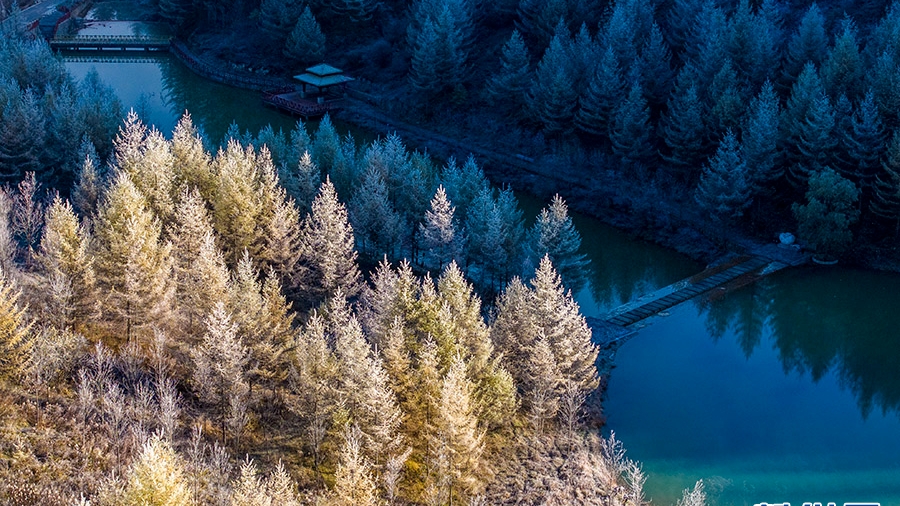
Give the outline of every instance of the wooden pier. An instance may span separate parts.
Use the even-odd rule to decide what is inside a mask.
[[[336,99],[326,100],[321,102],[307,99],[302,97],[300,92],[292,90],[277,90],[273,92],[264,93],[263,98],[264,103],[277,108],[305,118],[321,116],[331,111],[338,109],[340,102]]]
[[[676,305],[716,289],[724,289],[729,285],[740,282],[745,284],[794,264],[761,256],[742,256],[709,268],[702,272],[632,301],[614,310],[601,318],[592,318],[590,323],[593,328],[613,326],[623,330],[622,335],[628,334],[626,328],[645,319],[658,314]]]

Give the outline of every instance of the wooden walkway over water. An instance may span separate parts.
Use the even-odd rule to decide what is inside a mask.
[[[695,297],[718,290],[722,291],[751,283],[758,279],[787,267],[800,265],[808,261],[806,256],[795,251],[784,254],[766,255],[752,255],[737,257],[708,268],[692,277],[677,282],[623,305],[600,318],[588,318],[588,324],[593,329],[595,342],[604,346],[611,346],[634,333],[629,327]]]

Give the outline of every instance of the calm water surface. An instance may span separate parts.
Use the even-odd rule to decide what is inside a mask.
[[[655,505],[673,504],[683,489],[704,478],[713,504],[731,504],[869,501],[900,505],[900,276],[838,268],[790,270],[714,301],[692,301],[672,309],[668,317],[654,317],[619,351],[605,406],[609,426],[624,443],[631,458],[642,461],[649,478],[645,490]],[[233,120],[254,133],[267,124],[288,132],[297,120],[262,106],[258,94],[212,83],[193,74],[174,59],[165,55],[124,63],[110,59],[103,62],[67,61],[67,67],[78,79],[95,67],[104,81],[116,89],[126,108],[133,107],[148,122],[168,134],[186,109],[213,142],[219,142]],[[698,272],[704,267],[667,250],[632,239],[590,219],[576,216],[576,223],[584,238],[584,250],[592,260],[592,271],[586,287],[577,296],[585,315],[600,316],[621,303]]]

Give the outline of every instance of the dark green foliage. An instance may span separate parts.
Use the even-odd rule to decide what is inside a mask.
[[[862,196],[866,197],[874,184],[876,175],[880,168],[882,156],[885,146],[885,133],[872,92],[868,92],[852,116],[849,133],[841,142],[846,148],[850,158],[853,162],[845,176],[859,186],[862,192]]]
[[[503,48],[498,71],[491,76],[486,85],[485,91],[490,100],[506,114],[515,119],[522,119],[524,115],[524,108],[526,101],[526,96],[531,80],[530,57],[521,35],[515,29]]]
[[[798,232],[801,239],[806,242],[820,255],[829,258],[842,254],[852,241],[852,232],[849,228],[858,220],[859,214],[856,204],[860,192],[853,183],[843,178],[830,168],[827,167],[811,174],[809,180],[809,189],[806,193],[806,205],[793,204],[792,210],[798,222]]]
[[[622,98],[623,90],[623,84],[617,58],[611,48],[607,48],[589,81],[587,89],[578,102],[580,106],[575,116],[575,124],[580,131],[601,137],[608,135],[612,112],[615,110]]]
[[[325,54],[326,39],[317,21],[308,7],[305,7],[292,31],[291,31],[284,49],[284,54],[287,58],[305,65],[321,62]]]
[[[672,68],[672,54],[662,35],[659,27],[654,21],[649,35],[642,48],[640,57],[636,64],[648,103],[652,109],[658,110],[665,103],[671,91],[674,80],[674,72]]]
[[[778,147],[779,123],[779,108],[778,99],[773,86],[770,82],[766,82],[759,94],[750,103],[747,121],[743,131],[741,147],[748,174],[748,182],[751,186],[753,192],[757,197],[770,196],[774,193],[773,183],[780,177],[782,172],[779,157]]]
[[[810,63],[817,67],[824,61],[828,48],[828,40],[824,26],[824,19],[817,4],[813,2],[802,19],[799,27],[791,38],[787,48],[786,58],[783,69],[783,78],[782,82],[785,87],[791,87],[804,70],[804,66]]]
[[[881,171],[877,173],[871,202],[869,208],[871,213],[889,223],[893,223],[895,236],[900,232],[900,132],[895,132],[887,147],[884,159],[881,164]]]
[[[704,168],[694,196],[695,200],[715,221],[728,222],[742,215],[744,210],[750,203],[750,192],[751,188],[748,180],[747,167],[739,144],[733,131],[729,129],[722,140],[715,155]]]
[[[699,96],[697,88],[694,84],[680,82],[669,101],[667,111],[661,121],[661,130],[662,140],[667,149],[661,156],[674,172],[684,179],[690,180],[696,177],[700,164],[708,148],[707,132],[704,118],[705,112]]]
[[[26,172],[35,172],[42,166],[40,158],[43,153],[46,136],[43,114],[38,105],[34,94],[29,88],[18,99],[9,101],[0,116],[0,139],[4,139],[0,146],[0,180],[7,182],[19,180]]]
[[[463,34],[457,25],[458,21],[449,7],[445,7],[435,19],[427,18],[415,41],[409,75],[410,83],[427,97],[433,96],[462,84],[465,77],[467,56],[464,46]]]
[[[640,84],[633,84],[626,99],[621,102],[614,112],[614,120],[609,134],[613,152],[629,168],[640,165],[648,166],[654,163],[656,156],[655,141],[646,100]]]
[[[842,23],[841,33],[836,37],[834,45],[823,64],[821,73],[826,92],[832,97],[836,97],[845,93],[849,99],[855,102],[862,95],[863,77],[862,63],[857,40],[855,24],[849,18],[845,18]]]
[[[543,126],[545,132],[551,135],[565,135],[573,132],[573,123],[577,101],[577,95],[573,85],[574,74],[571,61],[567,49],[568,42],[563,34],[556,34],[552,39],[549,46],[537,67],[535,74],[535,81],[530,94],[534,111]]]

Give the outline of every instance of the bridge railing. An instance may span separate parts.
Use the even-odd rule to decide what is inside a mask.
[[[58,36],[53,39],[54,41],[65,42],[90,43],[108,43],[112,44],[119,43],[156,43],[165,44],[170,42],[173,37],[167,36],[139,35],[71,35],[69,36]]]

